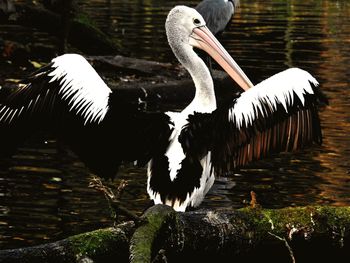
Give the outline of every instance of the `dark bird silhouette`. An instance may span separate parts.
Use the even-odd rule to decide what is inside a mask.
[[[163,203],[171,206],[178,211],[183,211],[190,206],[195,207],[199,205],[214,182],[214,175],[224,173],[275,152],[290,151],[302,148],[315,142],[321,143],[321,134],[317,104],[322,97],[317,85],[317,81],[308,73],[300,69],[288,69],[254,86],[205,25],[204,20],[196,10],[185,6],[177,6],[169,12],[166,22],[166,31],[169,44],[178,60],[189,72],[195,84],[196,90],[194,99],[182,112],[146,113],[133,104],[122,99],[117,91],[112,91],[83,57],[76,54],[66,54],[53,59],[51,63],[34,73],[23,83],[14,89],[0,89],[0,154],[10,154],[18,144],[38,129],[47,129],[55,133],[57,137],[70,146],[94,173],[104,177],[113,177],[117,171],[119,164],[124,161],[136,161],[141,165],[148,163],[147,191],[156,204]],[[245,91],[236,100],[229,100],[221,106],[217,108],[213,81],[206,65],[193,51],[193,47],[202,49],[212,56]]]
[[[239,5],[239,0],[202,0],[195,8],[203,17],[206,23],[206,25],[209,29],[219,40],[221,36],[225,29],[231,24],[232,18],[235,12]],[[203,53],[204,52],[199,51],[200,57],[207,59],[207,65],[212,73],[212,62],[211,58]]]
[[[213,34],[217,36],[219,34],[223,32],[230,23],[235,12],[235,11],[239,4],[239,0],[204,0],[198,4],[195,8],[202,16],[206,23],[206,25]]]

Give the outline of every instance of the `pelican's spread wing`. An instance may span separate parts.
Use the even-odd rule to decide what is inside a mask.
[[[241,96],[227,106],[221,107],[203,121],[203,117],[199,118],[194,116],[190,119],[189,124],[183,131],[181,141],[185,149],[202,147],[201,151],[211,151],[212,164],[216,173],[223,173],[245,165],[251,161],[260,159],[272,153],[297,150],[313,143],[321,143],[322,138],[318,110],[318,106],[325,98],[317,87],[319,83],[307,72],[296,68],[292,68],[277,74],[241,94]]]
[[[47,128],[56,129],[53,125],[58,124],[62,127],[66,125],[67,135],[71,130],[74,135],[74,128],[78,126],[91,125],[97,125],[105,116],[108,111],[108,102],[111,91],[91,66],[82,56],[75,54],[67,54],[54,59],[47,65],[32,74],[20,84],[15,87],[8,87],[0,89],[0,156],[6,156],[14,152],[16,148],[23,140],[32,135],[34,131]]]
[[[82,118],[84,123],[93,122],[100,122],[105,116],[108,110],[108,101],[111,91],[87,61],[82,56],[75,54],[67,54],[56,58],[48,65],[42,68],[30,76],[25,80],[26,84],[21,84],[14,90],[4,90],[0,91],[0,123],[9,123],[25,115],[29,117],[29,113],[35,116],[37,112],[51,112],[57,104],[57,102],[66,104],[69,110]]]
[[[146,163],[157,149],[154,145],[162,145],[167,143],[171,132],[169,126],[169,118],[163,114],[154,113],[150,114],[139,111],[138,107],[126,101],[116,92],[111,91],[91,66],[82,56],[74,54],[68,54],[53,59],[51,63],[40,69],[29,77],[26,82],[13,89],[0,89],[0,156],[7,156],[13,152],[20,143],[37,130],[46,130],[53,134],[68,145],[92,171],[103,177],[114,177],[118,167],[121,161],[133,161],[137,160],[142,163]]]

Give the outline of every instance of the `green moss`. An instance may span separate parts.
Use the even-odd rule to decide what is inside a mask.
[[[152,255],[154,242],[156,238],[161,230],[164,224],[165,224],[176,215],[175,211],[169,207],[162,205],[156,205],[147,210],[143,216],[144,224],[137,228],[132,238],[131,243],[130,251],[131,255],[131,262],[135,263],[138,262],[142,263],[145,262],[150,262]]]
[[[69,240],[71,243],[73,252],[79,257],[83,256],[94,257],[95,255],[107,253],[113,246],[110,245],[110,243],[117,243],[127,240],[124,234],[121,230],[114,228],[108,228],[106,229],[101,229],[94,231],[74,236],[70,237]]]
[[[248,207],[246,208],[239,209],[235,215],[231,217],[231,222],[233,225],[240,226],[241,230],[240,231],[243,238],[244,236],[249,243],[255,243],[263,238],[266,233],[271,230],[270,216],[265,209],[259,208],[261,207],[255,208]],[[255,231],[246,231],[246,229],[252,229]]]
[[[314,224],[312,216],[315,213],[307,207],[293,207],[275,210],[265,210],[265,216],[269,217],[274,227],[274,231],[278,233],[282,233],[292,228],[297,228],[301,227],[306,228],[312,228]]]
[[[320,225],[320,229],[322,227],[323,232],[328,232],[332,234],[334,238],[339,241],[339,245],[341,246],[345,245],[343,243],[344,236],[349,236],[350,228],[350,207],[318,207],[316,210],[315,217]]]
[[[317,207],[316,210],[316,216],[323,217],[327,217],[328,224],[330,225],[334,225],[349,226],[350,222],[350,207],[333,207],[325,206],[323,207]]]
[[[242,226],[246,225],[248,229],[254,229],[253,233],[250,232],[245,234],[246,238],[256,242],[263,238],[268,234],[291,240],[295,234],[302,236],[306,239],[313,237],[314,233],[318,235],[326,233],[334,237],[335,240],[339,240],[341,246],[343,243],[343,237],[349,235],[350,227],[350,207],[326,207],[316,206],[310,207],[291,207],[280,209],[243,208],[238,210],[236,214],[231,219],[231,223]],[[245,233],[244,228],[241,233]]]
[[[79,14],[78,12],[74,18],[74,21],[78,23],[84,24],[84,25],[92,28],[97,31],[102,33],[102,32],[98,27],[95,21],[90,18],[87,14],[83,13],[80,12]]]

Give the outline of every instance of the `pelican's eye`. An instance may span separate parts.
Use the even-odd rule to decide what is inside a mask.
[[[199,26],[201,23],[199,19],[198,18],[194,18],[193,21],[194,25]]]

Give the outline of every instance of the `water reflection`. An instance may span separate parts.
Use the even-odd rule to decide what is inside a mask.
[[[301,67],[311,72],[321,82],[322,88],[330,99],[330,104],[321,114],[324,136],[324,146],[295,154],[283,154],[271,159],[258,162],[227,177],[219,178],[205,200],[202,207],[243,207],[250,199],[250,191],[256,191],[259,202],[265,207],[278,207],[315,204],[350,205],[350,143],[349,139],[350,127],[350,70],[350,1],[312,0],[301,1],[241,0],[241,7],[229,29],[225,33],[222,40],[223,44],[252,79],[256,83],[288,67]],[[20,246],[41,243],[46,240],[54,240],[73,234],[111,224],[109,209],[102,195],[87,187],[89,174],[82,163],[70,152],[50,138],[38,138],[32,140],[29,145],[24,145],[12,159],[1,160],[0,183],[0,248]],[[167,12],[180,1],[133,1],[96,1],[82,2],[82,8],[93,16],[101,28],[122,42],[125,54],[136,57],[176,62],[166,42],[164,30],[164,23]],[[139,213],[149,204],[145,189],[146,178],[144,169],[138,169],[131,166],[121,167],[119,179],[130,180],[122,199],[129,208]],[[193,7],[198,1],[183,1]],[[36,32],[30,36],[40,38],[43,34]]]

